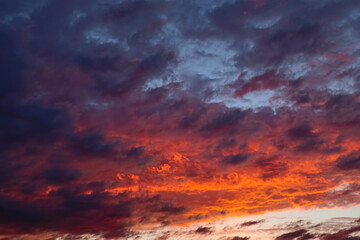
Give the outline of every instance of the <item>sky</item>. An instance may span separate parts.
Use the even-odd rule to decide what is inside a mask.
[[[88,240],[92,239],[161,240],[193,239],[218,240],[360,240],[360,57],[360,0],[78,0],[2,0],[0,4],[0,240]]]

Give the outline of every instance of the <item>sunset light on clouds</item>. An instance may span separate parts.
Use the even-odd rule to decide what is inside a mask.
[[[0,7],[0,239],[28,240],[33,239],[102,239],[155,240],[199,239],[212,240],[304,240],[309,239],[332,240],[360,240],[360,1],[356,0],[67,0],[2,0]]]

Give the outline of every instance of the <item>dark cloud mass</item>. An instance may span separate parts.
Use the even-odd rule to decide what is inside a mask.
[[[241,224],[242,227],[244,227],[256,225],[261,223],[265,221],[263,220],[259,220],[257,221],[248,221]]]
[[[211,228],[207,227],[198,227],[200,228],[196,229],[195,233],[200,234],[210,234],[212,232]]]
[[[237,237],[232,238],[232,240],[248,240],[251,238],[247,237],[241,237],[235,236]]]
[[[307,231],[305,229],[301,229],[293,232],[286,233],[277,237],[276,236],[276,240],[289,240],[294,239],[300,237],[302,237]]]
[[[185,239],[224,239],[243,240],[256,238],[257,231],[240,233],[232,232],[219,233],[219,227],[204,224],[228,217],[245,216],[283,210],[359,206],[360,136],[360,1],[354,0],[272,0],[211,0],[207,1],[137,0],[82,0],[78,1],[62,0],[0,0],[0,239],[177,239],[185,237],[175,230],[165,231],[166,227],[188,227]],[[341,230],[317,233],[306,227],[291,228],[276,234],[275,239],[358,239],[359,226],[344,226]],[[258,229],[269,221],[241,221],[240,229]],[[155,231],[145,232],[148,226],[154,227]]]

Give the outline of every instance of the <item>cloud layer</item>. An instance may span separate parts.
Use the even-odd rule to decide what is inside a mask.
[[[102,1],[98,0],[74,1],[14,1],[0,2],[0,231],[4,237],[27,236],[39,234],[58,236],[90,235],[99,238],[117,238],[135,236],[137,228],[149,225],[173,226],[287,209],[347,207],[359,204],[360,138],[360,87],[359,40],[360,2],[332,0],[310,1],[257,0],[221,1]],[[351,234],[360,230],[357,225],[322,237],[301,227],[279,235],[275,239],[311,239],[316,237],[324,239],[355,239]],[[203,226],[191,231],[199,236],[210,236],[215,230],[211,227]],[[255,227],[260,221],[243,222],[241,227]],[[231,239],[250,239],[247,235]]]

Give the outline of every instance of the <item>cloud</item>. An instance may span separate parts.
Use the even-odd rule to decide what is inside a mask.
[[[232,130],[239,124],[240,124],[242,119],[246,116],[247,112],[239,109],[229,109],[222,113],[220,113],[212,118],[203,128],[203,131],[210,132],[218,133],[225,132]]]
[[[113,142],[107,141],[106,137],[100,132],[95,131],[91,130],[87,132],[81,132],[73,136],[70,140],[69,147],[71,151],[80,156],[92,157],[97,156],[107,156],[116,154],[116,149],[117,143]]]
[[[51,184],[61,184],[71,182],[77,180],[81,175],[80,171],[75,169],[67,169],[55,168],[56,167],[47,169],[43,172],[43,176],[47,182],[48,182]]]
[[[125,218],[129,216],[129,211],[125,204],[110,204],[105,202],[110,198],[103,194],[96,194],[86,195],[67,192],[63,189],[55,193],[50,193],[53,197],[49,200],[53,202],[39,200],[28,203],[17,199],[1,196],[1,201],[0,203],[3,214],[1,218],[2,226],[2,232],[6,234],[25,233],[35,233],[40,230],[49,229],[53,229],[62,232],[64,231],[75,234],[79,234],[86,233],[88,228],[94,225],[98,220],[104,223],[103,228],[98,229],[94,228],[91,230],[95,233],[99,233],[105,235],[122,236],[126,233],[125,224],[120,222],[116,224],[117,230],[113,229],[113,223],[107,223],[103,222],[107,218],[111,216],[121,219]],[[88,213],[89,219],[80,221],[78,216]]]
[[[236,236],[231,239],[233,240],[248,240],[251,238],[247,237],[240,237]]]
[[[238,154],[234,155],[226,156],[223,160],[224,163],[227,164],[234,165],[239,164],[247,160],[248,156],[248,155],[241,154]]]
[[[283,234],[277,237],[276,236],[276,240],[281,240],[292,239],[296,238],[301,237],[308,231],[304,229],[299,229],[301,230],[298,230],[291,232]]]
[[[196,232],[194,233],[201,234],[209,234],[213,232],[213,230],[209,227],[200,227],[194,231]]]
[[[360,159],[359,152],[352,152],[347,155],[343,156],[340,156],[336,161],[337,163],[337,167],[342,170],[346,170],[359,169],[360,167]]]
[[[246,83],[244,80],[238,79],[236,83],[234,84],[237,85],[241,83],[241,82],[245,82],[240,89],[235,91],[235,96],[238,97],[242,97],[247,94],[251,92],[257,91],[270,90],[278,88],[282,86],[284,86],[288,85],[287,81],[283,80],[280,76],[276,76],[275,72],[272,70],[260,75],[252,78],[248,81]]]
[[[213,1],[207,3],[174,1],[114,1],[105,3],[97,0],[71,2],[55,1],[13,1],[0,3],[0,211],[0,231],[7,237],[35,235],[61,237],[86,238],[86,234],[99,238],[130,237],[134,228],[144,225],[185,225],[200,221],[296,208],[343,207],[358,204],[359,134],[359,62],[358,1],[341,2],[336,0],[312,1]],[[311,239],[314,233],[305,227],[297,231],[290,229],[280,239],[298,234],[299,239]],[[198,227],[190,232],[210,238],[217,227]],[[262,221],[246,221],[242,227],[256,226]],[[171,239],[172,235],[154,234],[159,237]],[[249,239],[251,236],[232,239]]]
[[[339,239],[356,239],[357,237],[353,238],[355,237],[350,236],[350,234],[360,231],[360,227],[358,226],[347,229],[341,230],[335,233],[331,234],[326,234],[322,236],[322,239],[326,240]]]
[[[257,221],[248,221],[241,224],[242,227],[246,227],[256,225],[261,223],[265,221],[263,220],[259,220]]]

